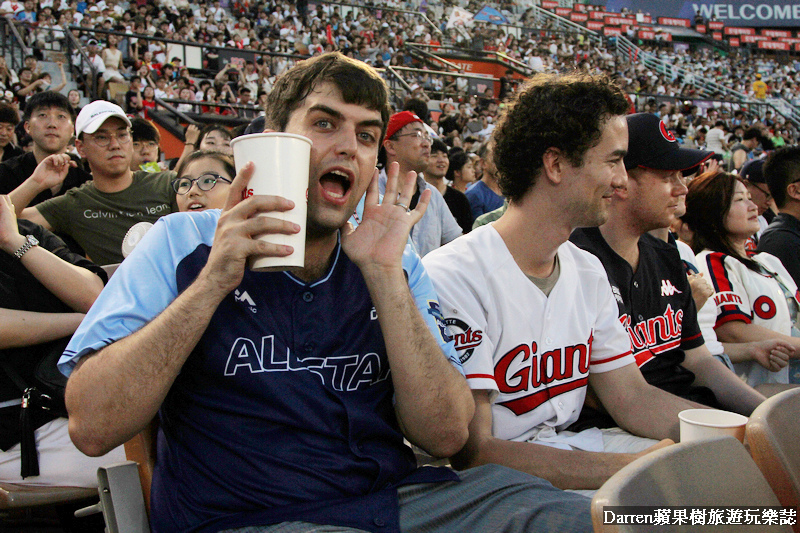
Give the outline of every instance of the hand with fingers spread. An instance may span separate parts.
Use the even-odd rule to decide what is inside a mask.
[[[259,240],[259,236],[274,234],[293,234],[300,231],[300,227],[292,222],[280,220],[260,214],[278,211],[288,211],[294,208],[294,202],[278,196],[257,195],[241,200],[255,168],[252,162],[248,162],[237,175],[231,185],[225,207],[219,219],[207,265],[204,272],[215,281],[215,285],[226,294],[235,289],[241,282],[248,257],[255,255],[281,257],[290,255],[294,249],[290,246],[278,245]]]
[[[376,169],[367,191],[362,223],[342,237],[342,248],[348,256],[363,271],[373,268],[384,269],[400,268],[403,251],[413,225],[419,221],[424,214],[430,199],[431,191],[427,190],[421,194],[417,205],[412,211],[408,206],[414,193],[416,173],[412,171],[401,177],[398,163],[394,162],[387,169],[387,184],[382,202],[378,204],[378,173]]]

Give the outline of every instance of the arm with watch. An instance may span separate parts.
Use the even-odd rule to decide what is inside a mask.
[[[26,346],[60,338],[72,334],[105,284],[98,273],[68,261],[56,254],[71,254],[55,236],[29,222],[17,221],[10,197],[3,195],[0,199],[0,248],[4,263],[12,264],[17,263],[22,267],[53,295],[75,312],[69,313],[38,312],[0,307],[0,349]],[[40,238],[47,242],[41,243],[54,248],[55,254],[39,244]],[[76,259],[76,262],[90,264],[87,260]]]

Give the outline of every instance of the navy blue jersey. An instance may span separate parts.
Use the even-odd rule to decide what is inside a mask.
[[[455,479],[448,471],[417,471],[414,454],[405,444],[394,413],[393,389],[386,351],[376,312],[359,269],[338,246],[326,277],[309,284],[285,272],[258,273],[247,270],[239,287],[222,301],[201,339],[175,381],[160,410],[161,427],[158,437],[158,460],[152,488],[152,520],[155,531],[212,530],[300,519],[377,531],[377,522],[397,526],[396,486],[405,482]],[[73,367],[78,358],[132,332],[151,320],[194,280],[207,261],[219,211],[183,213],[162,218],[118,270],[75,335],[60,363],[63,368]],[[452,343],[446,336],[433,289],[417,257],[409,248],[402,262],[418,306],[445,353],[458,366]]]

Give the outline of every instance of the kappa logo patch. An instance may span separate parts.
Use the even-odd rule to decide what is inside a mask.
[[[675,294],[682,294],[682,291],[678,290],[672,283],[670,279],[666,279],[661,281],[661,296],[672,296]]]

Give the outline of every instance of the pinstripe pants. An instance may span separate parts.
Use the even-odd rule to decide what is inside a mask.
[[[400,487],[398,493],[400,508],[400,528],[403,533],[484,533],[540,532],[566,533],[591,532],[590,499],[577,494],[556,489],[548,482],[521,472],[498,465],[486,465],[458,472],[462,482],[425,483]],[[363,530],[298,522],[288,522],[270,526],[241,528],[228,531],[224,533],[363,533]]]

